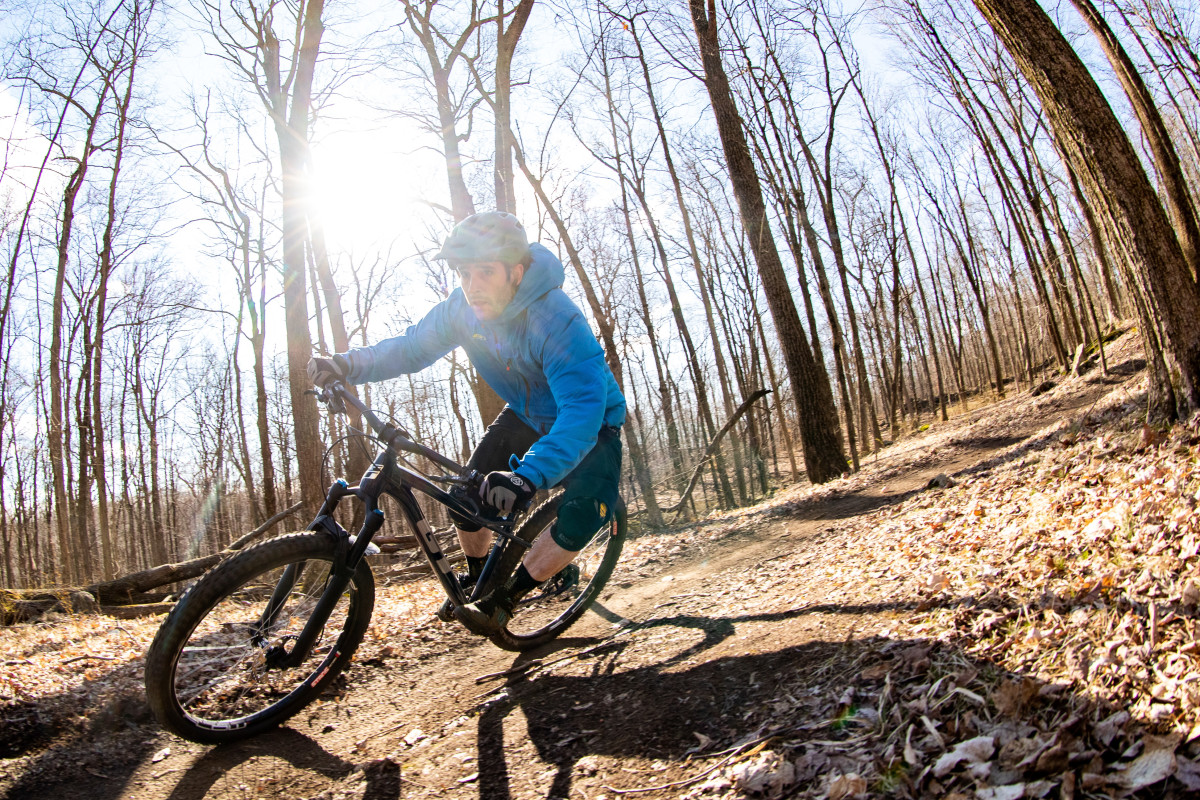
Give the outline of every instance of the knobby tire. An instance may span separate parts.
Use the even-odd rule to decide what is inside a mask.
[[[289,645],[304,627],[325,584],[335,553],[335,541],[326,533],[308,532],[281,536],[256,545],[215,567],[188,590],[163,622],[146,656],[146,688],[149,705],[164,728],[188,740],[211,745],[249,738],[278,725],[310,704],[347,666],[367,630],[374,603],[374,578],[363,558],[306,660],[294,669],[265,668],[265,653],[268,646]],[[271,627],[264,631],[259,623],[286,566],[304,564]]]

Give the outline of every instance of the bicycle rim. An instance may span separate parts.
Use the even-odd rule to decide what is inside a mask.
[[[318,533],[302,536],[273,552],[246,554],[244,563],[228,562],[212,574],[212,586],[197,585],[194,601],[167,637],[175,658],[166,666],[165,687],[168,696],[159,717],[170,730],[195,741],[226,741],[253,735],[283,721],[312,701],[345,667],[362,637],[373,605],[374,593],[370,570],[362,563],[339,600],[305,660],[293,668],[268,667],[267,652],[274,647],[290,648],[304,627],[324,589],[332,566],[333,543]],[[293,586],[279,599],[272,595],[289,565],[299,570]]]
[[[571,564],[579,570],[577,581],[564,586],[552,579],[533,591],[516,609],[505,630],[492,639],[497,645],[509,650],[528,650],[546,643],[559,635],[584,614],[608,580],[619,557],[625,539],[625,516],[622,510],[592,538]],[[558,497],[530,516],[527,540],[531,540],[535,530],[537,536],[547,536],[557,516]]]

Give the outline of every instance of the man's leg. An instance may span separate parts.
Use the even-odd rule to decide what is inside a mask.
[[[618,496],[621,458],[621,445],[619,431],[605,428],[601,433],[596,445],[563,482],[565,489],[557,520],[549,535],[539,537],[510,581],[483,599],[458,609],[458,616],[474,630],[485,633],[495,632],[506,624],[517,604],[528,593],[566,567],[609,519]]]
[[[540,584],[552,577],[573,561],[579,550],[569,551],[560,545],[550,536],[540,536],[525,557],[523,564],[530,576]]]
[[[462,529],[456,525],[455,530],[464,553],[468,558],[477,557],[486,558],[490,549],[493,535],[489,529],[483,528],[472,531]]]
[[[469,468],[485,474],[491,471],[506,469],[510,455],[523,455],[538,437],[537,433],[522,422],[510,408],[506,407],[489,427],[473,452],[467,464]],[[473,586],[478,578],[491,547],[493,535],[489,529],[475,526],[468,520],[451,512],[454,527],[467,562],[467,573],[464,579],[460,574],[460,581],[465,589]],[[444,621],[453,621],[453,606],[448,598],[438,610],[437,616]]]
[[[489,427],[471,455],[467,467],[485,475],[492,471],[506,469],[511,455],[522,456],[539,437],[537,433],[523,422],[512,409],[506,406]],[[470,559],[486,558],[490,549],[493,536],[490,530],[476,526],[458,515],[450,513],[464,554]]]

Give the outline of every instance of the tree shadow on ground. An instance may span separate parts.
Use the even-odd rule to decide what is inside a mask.
[[[911,604],[882,603],[857,606],[818,605],[785,611],[734,617],[674,616],[653,619],[639,625],[638,630],[663,627],[690,628],[703,634],[703,639],[656,663],[618,671],[629,640],[614,640],[611,648],[597,648],[588,675],[511,676],[500,695],[484,702],[478,722],[479,796],[488,800],[505,800],[513,795],[505,749],[505,721],[519,710],[524,718],[527,735],[542,760],[556,769],[545,798],[572,797],[572,776],[577,761],[589,755],[678,761],[697,749],[697,733],[717,743],[730,744],[760,729],[765,720],[752,712],[804,684],[806,675],[838,663],[851,664],[864,654],[888,645],[915,644],[880,638],[845,641],[814,641],[770,652],[723,657],[684,668],[697,655],[734,636],[738,624],[778,622],[808,614],[868,615],[913,608]],[[522,655],[514,665],[525,664],[530,656]]]

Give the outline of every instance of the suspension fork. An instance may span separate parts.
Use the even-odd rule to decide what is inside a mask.
[[[300,665],[307,657],[333,611],[352,579],[358,564],[374,536],[384,523],[384,515],[377,505],[377,498],[370,480],[378,475],[373,464],[358,487],[350,487],[340,479],[330,489],[318,515],[307,529],[326,532],[335,538],[335,549],[331,570],[324,589],[303,629],[294,642],[290,653],[281,645],[271,646],[266,655],[268,668],[292,668]],[[271,600],[261,619],[254,639],[256,644],[264,641],[266,632],[277,620],[286,599],[301,577],[306,561],[287,566],[274,590]],[[349,495],[360,496],[366,507],[366,515],[359,533],[353,540],[332,516],[340,500]]]

